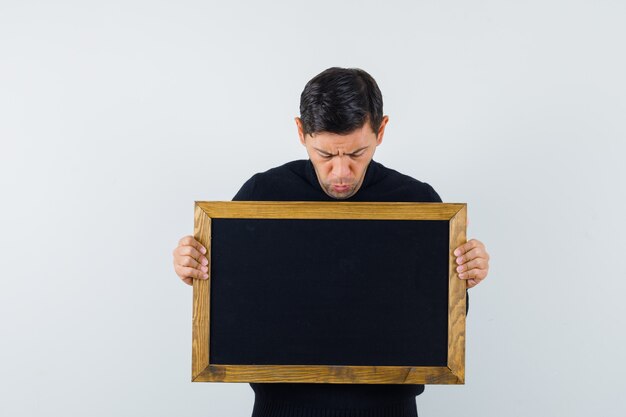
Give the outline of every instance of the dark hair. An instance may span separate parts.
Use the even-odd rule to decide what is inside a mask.
[[[300,98],[300,111],[304,134],[311,134],[321,132],[329,132],[339,134],[346,134],[360,128],[368,121],[374,132],[378,132],[383,116],[383,103],[381,91],[373,77],[363,70],[356,68],[345,68],[333,67],[327,69],[314,77],[306,84]]]

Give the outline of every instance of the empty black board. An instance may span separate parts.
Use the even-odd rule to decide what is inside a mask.
[[[211,254],[210,364],[247,365],[251,364],[284,365],[445,366],[447,362],[448,268],[449,221],[428,220],[304,220],[282,219],[214,219],[212,223]]]

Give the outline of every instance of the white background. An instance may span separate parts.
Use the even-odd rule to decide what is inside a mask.
[[[467,331],[467,378],[465,386],[428,386],[417,402],[420,416],[622,416],[625,363],[624,279],[626,94],[626,4],[622,1],[311,1],[307,2],[165,1],[0,1],[0,415],[10,416],[249,416],[254,394],[247,384],[190,383],[192,290],[178,279],[172,268],[172,251],[181,236],[192,233],[194,200],[229,200],[250,175],[307,155],[299,143],[293,118],[299,114],[299,96],[307,80],[330,66],[362,67],[378,81],[390,121],[375,160],[433,185],[445,202],[468,202],[470,236],[484,241],[492,258],[489,279],[473,290]]]

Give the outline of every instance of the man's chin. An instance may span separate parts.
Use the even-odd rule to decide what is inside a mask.
[[[335,199],[341,199],[339,200],[350,198],[354,193],[354,189],[352,188],[340,192],[333,190],[331,186],[330,188],[325,188],[325,190],[326,194]]]

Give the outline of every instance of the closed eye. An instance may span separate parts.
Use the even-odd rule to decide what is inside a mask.
[[[349,154],[347,153],[343,155],[350,157],[351,158],[358,158],[364,155],[364,154],[367,149],[367,147],[356,150],[355,152]],[[320,149],[314,148],[317,152],[320,157],[326,160],[328,160],[335,156],[337,156],[337,154],[331,154],[324,152]]]

